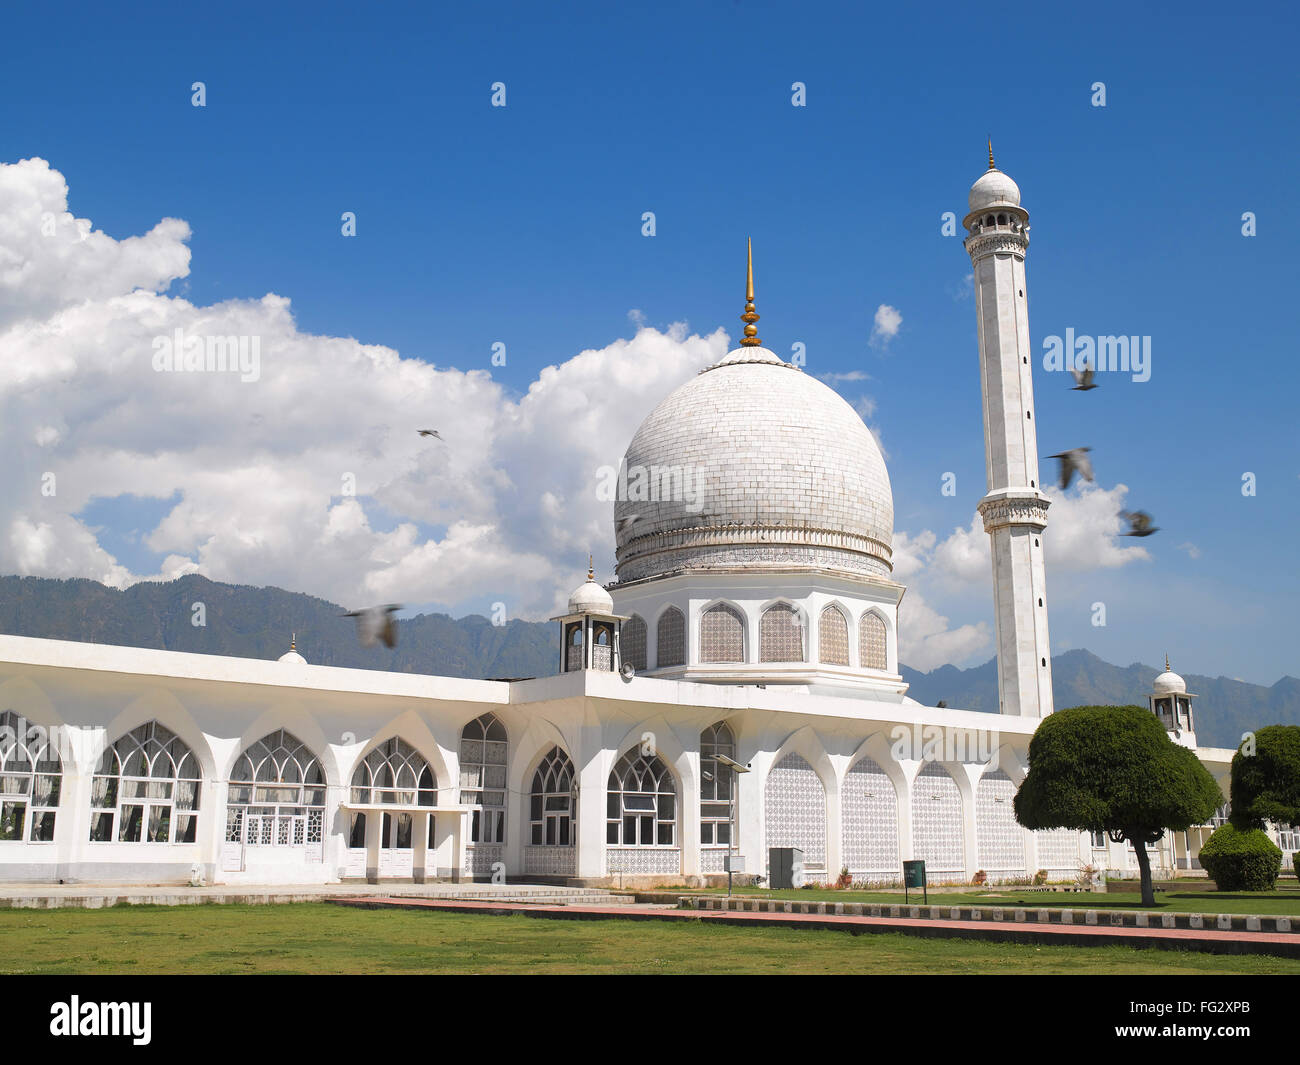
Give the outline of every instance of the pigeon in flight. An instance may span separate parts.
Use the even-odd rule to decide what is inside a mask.
[[[1083,391],[1094,389],[1098,387],[1094,382],[1095,372],[1090,362],[1084,361],[1079,368],[1071,370],[1076,382],[1072,389]]]
[[[616,532],[621,533],[629,528],[640,519],[640,515],[633,514],[616,520]]]
[[[1082,477],[1091,483],[1094,479],[1093,470],[1087,454],[1092,448],[1085,446],[1048,456],[1060,459],[1060,470],[1059,481],[1062,489],[1068,489],[1076,472]]]
[[[429,429],[418,429],[418,434],[424,437],[432,437],[441,440],[440,434],[437,430]]]
[[[1120,516],[1129,523],[1130,529],[1121,535],[1129,536],[1146,537],[1159,530],[1151,524],[1152,520],[1151,516],[1142,510],[1134,512],[1121,512]]]
[[[374,647],[380,642],[390,648],[395,648],[397,641],[396,624],[393,614],[402,608],[400,604],[389,604],[346,613],[340,616],[357,618],[358,636],[361,645],[367,648]]]

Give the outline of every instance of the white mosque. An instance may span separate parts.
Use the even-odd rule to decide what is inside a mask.
[[[930,884],[1026,878],[1074,879],[1082,866],[1135,869],[1126,847],[1070,831],[1029,832],[1016,825],[1011,804],[1036,724],[1053,710],[1043,548],[1049,503],[1039,483],[1025,276],[1029,226],[1016,183],[992,165],[970,188],[965,245],[974,267],[988,490],[979,507],[992,548],[1001,714],[924,706],[907,697],[897,658],[898,607],[906,589],[892,578],[893,503],[889,474],[874,438],[843,398],[760,344],[750,262],[741,346],[666,397],[638,428],[625,455],[627,489],[615,505],[616,581],[603,588],[590,571],[557,621],[558,674],[508,683],[316,666],[294,650],[274,662],[0,635],[0,881],[280,884],[485,879],[631,885],[699,883],[730,868],[766,877],[771,848],[798,848],[808,881],[898,882],[903,860],[925,859]],[[1187,687],[1169,671],[1157,679],[1150,704],[1182,742],[1195,746]],[[1182,833],[1161,842],[1156,870],[1190,867],[1201,838]],[[1232,750],[1198,749],[1198,756],[1225,787]]]

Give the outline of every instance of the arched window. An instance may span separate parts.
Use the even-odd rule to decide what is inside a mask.
[[[392,804],[428,806],[437,806],[437,778],[427,760],[404,740],[394,737],[379,744],[366,755],[353,774],[351,789],[351,802],[355,804]],[[410,849],[413,826],[411,813],[399,813],[395,818],[385,812],[382,826],[381,847]],[[349,832],[349,847],[365,848],[366,816],[365,811],[356,811],[352,814]],[[429,818],[431,836],[433,821]]]
[[[583,644],[583,627],[581,622],[570,623],[566,641],[567,645],[565,671],[581,671],[585,665],[585,660]]]
[[[998,225],[1007,225],[1007,216],[1004,214],[999,214],[997,217],[997,221]]]
[[[618,761],[608,780],[607,819],[607,844],[629,846],[675,845],[676,800],[675,783],[668,768],[657,755],[645,757],[634,747]]]
[[[623,626],[621,632],[621,649],[623,662],[639,672],[644,671],[647,667],[647,627],[645,621],[638,615],[633,615]]]
[[[735,759],[735,742],[731,729],[724,723],[720,722],[702,731],[700,741],[701,776],[700,793],[700,824],[702,845],[730,845],[735,801],[734,770],[717,762],[718,754]]]
[[[822,611],[819,620],[819,658],[822,663],[849,666],[849,651],[847,618],[837,606],[829,605]]]
[[[470,843],[504,843],[506,796],[507,736],[505,728],[495,714],[489,712],[468,723],[462,731],[460,746],[460,804],[472,807]]]
[[[685,649],[685,621],[683,612],[675,606],[670,606],[660,617],[657,624],[657,657],[656,668],[661,668],[685,665],[686,660]]]
[[[61,761],[45,728],[31,724],[11,711],[4,711],[0,716],[0,841],[52,842],[54,838],[55,819],[61,791]]]
[[[316,755],[293,735],[281,729],[252,744],[238,758],[231,772],[227,801],[226,842],[263,847],[303,846],[322,842],[325,799],[325,777]]]
[[[761,618],[760,631],[760,662],[804,662],[802,621],[799,612],[789,604],[777,603],[765,610]]]
[[[862,669],[886,670],[888,666],[886,627],[883,619],[873,611],[867,611],[861,616],[859,628],[859,662]]]
[[[739,611],[727,604],[721,603],[712,607],[704,613],[701,623],[701,661],[707,663],[727,663],[744,661],[743,619]]]
[[[534,775],[530,795],[531,844],[535,846],[570,846],[574,844],[573,827],[576,817],[576,776],[570,757],[557,746],[551,749],[539,765]]]
[[[607,623],[595,622],[593,626],[592,655],[591,668],[596,670],[613,671],[613,626]]]
[[[103,752],[92,782],[90,842],[122,842],[195,843],[200,792],[200,770],[196,759],[186,744],[155,720],[132,730]]]

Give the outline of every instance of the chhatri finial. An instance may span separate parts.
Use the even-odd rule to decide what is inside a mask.
[[[594,581],[594,565],[593,556],[589,553],[589,566],[588,581]]]
[[[748,240],[746,298],[745,313],[740,316],[741,320],[746,323],[744,330],[744,335],[740,342],[742,346],[761,346],[761,341],[757,335],[754,323],[760,319],[754,308],[754,293],[752,259],[752,240]]]
[[[992,170],[996,169],[991,142],[991,135],[988,140],[989,164],[988,170]]]
[[[1165,659],[1165,671],[1170,672],[1171,670],[1169,658],[1168,654],[1166,652]]]
[[[296,632],[291,635],[291,651],[296,651]]]

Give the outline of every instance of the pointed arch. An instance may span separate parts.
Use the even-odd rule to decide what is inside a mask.
[[[1023,875],[1025,871],[1024,832],[1015,819],[1013,802],[1017,787],[1005,771],[998,769],[982,775],[975,788],[976,827],[978,864],[990,879],[1004,879],[1010,876]]]
[[[47,843],[54,840],[55,823],[62,789],[63,765],[57,749],[57,733],[41,724],[35,724],[11,710],[5,710],[0,715],[0,841]]]
[[[185,741],[155,719],[133,728],[102,752],[92,780],[90,842],[145,843],[196,843],[203,771],[193,751]]]
[[[778,601],[764,608],[760,617],[760,662],[804,662],[806,658],[806,639],[804,631],[802,610],[787,601]]]
[[[717,602],[708,607],[701,615],[700,650],[700,662],[705,663],[736,663],[745,661],[745,623],[743,613],[729,602]]]
[[[841,795],[842,863],[853,876],[894,878],[899,868],[898,819],[898,795],[893,781],[871,754],[864,754],[854,760],[844,778]]]
[[[622,660],[638,672],[644,672],[647,667],[647,628],[645,620],[638,614],[634,614],[622,625],[620,637],[620,648]]]
[[[226,805],[225,842],[242,844],[247,847],[297,847],[322,844],[324,835],[324,812],[326,801],[326,777],[320,759],[307,745],[285,729],[278,729],[244,748],[236,758],[230,774]]]
[[[471,808],[469,844],[501,844],[505,842],[508,751],[508,732],[495,713],[489,711],[467,723],[461,731],[459,753],[460,786],[459,803]]]
[[[914,857],[927,861],[927,873],[947,879],[965,879],[964,838],[964,813],[960,790],[957,782],[941,762],[926,761],[912,782],[911,805]]]
[[[675,605],[669,605],[661,613],[657,621],[656,638],[657,647],[656,658],[656,669],[686,665],[686,630],[685,613]]]
[[[826,604],[820,613],[818,623],[818,653],[819,661],[824,664],[850,666],[848,618],[843,609],[836,603]]]
[[[888,670],[888,625],[882,614],[873,608],[869,608],[861,616],[859,620],[858,645],[859,667],[865,669]]]

